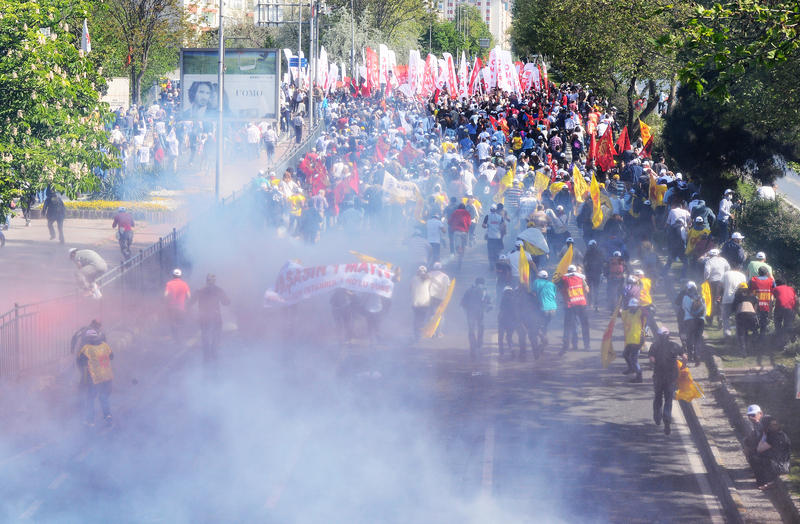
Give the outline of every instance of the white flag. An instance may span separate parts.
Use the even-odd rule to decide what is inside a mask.
[[[84,19],[81,40],[81,50],[87,54],[91,52],[91,42],[88,27],[87,19]]]

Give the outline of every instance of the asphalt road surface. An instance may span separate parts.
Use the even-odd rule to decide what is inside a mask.
[[[460,296],[476,276],[486,276],[484,242],[468,252],[443,328],[444,336],[412,345],[409,341],[411,314],[407,299],[408,279],[401,281],[379,345],[370,347],[363,338],[344,348],[334,342],[327,301],[297,308],[288,340],[276,337],[277,329],[263,339],[227,331],[220,363],[204,370],[194,333],[179,347],[158,331],[137,341],[135,351],[115,359],[114,427],[83,427],[75,383],[64,387],[64,396],[52,406],[40,406],[40,416],[21,433],[0,438],[0,522],[204,522],[349,523],[684,522],[721,522],[718,504],[709,491],[706,474],[676,402],[674,432],[668,437],[652,422],[650,370],[643,357],[645,382],[628,384],[620,357],[605,371],[600,366],[599,344],[609,313],[592,313],[592,350],[558,355],[562,323],[560,315],[551,326],[550,345],[540,359],[521,362],[497,358],[494,312],[488,314],[485,350],[475,362],[469,360]],[[382,257],[401,256],[396,240],[386,239],[372,251]],[[289,321],[279,313],[257,311],[266,324],[279,327]],[[616,348],[621,355],[621,330],[618,326]],[[233,275],[219,274],[223,288]],[[317,249],[334,249],[335,240]]]

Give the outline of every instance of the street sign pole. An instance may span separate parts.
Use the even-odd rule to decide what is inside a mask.
[[[218,111],[217,134],[217,159],[215,177],[215,187],[214,191],[215,197],[215,202],[218,202],[220,197],[220,179],[223,168],[223,145],[224,139],[223,135],[224,85],[224,36],[223,13],[223,6],[224,0],[219,0],[219,30],[218,59],[219,63],[218,76]]]

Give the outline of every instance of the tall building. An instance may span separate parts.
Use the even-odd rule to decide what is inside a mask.
[[[495,43],[505,49],[510,49],[510,43],[508,33],[511,26],[511,12],[513,5],[511,0],[440,0],[438,4],[439,15],[440,19],[454,20],[456,16],[456,10],[459,5],[471,5],[477,7],[483,20],[487,25],[494,39]]]

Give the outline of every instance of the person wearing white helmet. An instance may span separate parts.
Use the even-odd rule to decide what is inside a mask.
[[[179,267],[172,270],[173,278],[167,282],[163,295],[166,303],[167,310],[167,314],[170,324],[171,333],[176,344],[182,344],[182,328],[185,318],[187,302],[191,297],[190,289],[188,285],[182,278],[182,271]]]
[[[728,234],[731,217],[732,212],[736,206],[733,200],[734,193],[732,189],[726,189],[720,202],[717,215],[718,239],[721,242],[726,242],[728,239]]]
[[[117,236],[121,252],[123,256],[123,261],[131,257],[131,246],[133,239],[134,233],[133,229],[135,225],[132,215],[128,213],[125,207],[119,207],[117,212],[112,221],[112,229],[117,229]]]
[[[555,315],[557,308],[556,285],[550,280],[548,272],[544,270],[540,270],[537,274],[537,279],[531,282],[530,287],[531,292],[535,295],[537,307],[540,317],[538,325],[538,338],[537,350],[540,354],[548,342],[547,333],[549,325]]]
[[[502,253],[499,256],[494,268],[496,279],[496,300],[498,304],[501,298],[503,289],[507,286],[511,286],[514,282],[510,260],[508,254]]]
[[[747,267],[747,277],[748,281],[757,276],[758,276],[760,267],[766,267],[770,277],[773,277],[773,271],[770,265],[766,261],[766,254],[760,250],[755,256],[755,259],[750,262]]]
[[[699,363],[700,359],[700,354],[703,344],[703,337],[704,323],[706,312],[706,303],[695,282],[689,281],[686,285],[686,289],[681,301],[681,311],[682,323],[685,334],[687,352],[689,356],[695,363]]]
[[[648,356],[653,368],[653,379],[655,396],[653,403],[653,418],[656,425],[664,421],[664,433],[669,435],[671,431],[672,411],[673,398],[677,387],[678,371],[676,360],[681,359],[685,362],[687,358],[680,345],[670,339],[670,332],[668,328],[661,327],[649,349]]]
[[[576,265],[569,265],[566,275],[562,276],[559,282],[564,295],[565,309],[563,340],[560,356],[566,352],[571,341],[573,350],[577,350],[578,339],[577,330],[577,324],[580,323],[582,332],[584,350],[590,351],[590,339],[588,317],[588,302],[587,297],[590,290],[583,274],[578,273]]]
[[[720,313],[719,306],[722,295],[722,281],[725,273],[731,269],[730,265],[726,259],[720,255],[720,250],[715,248],[710,250],[704,258],[704,280],[708,281],[711,289],[712,305],[712,313],[709,320],[713,322],[714,317],[720,318]]]
[[[461,300],[460,305],[465,311],[467,317],[468,335],[470,347],[470,357],[473,361],[482,347],[484,336],[484,314],[491,308],[491,301],[485,288],[485,281],[483,277],[478,277],[470,288],[466,291]]]
[[[646,317],[641,307],[637,298],[630,298],[627,302],[626,306],[620,310],[620,315],[623,321],[623,327],[625,338],[625,345],[623,355],[628,367],[623,372],[623,374],[636,374],[630,382],[639,383],[643,381],[641,368],[638,362],[639,358],[639,354],[644,342],[645,336]]]
[[[96,282],[96,280],[108,271],[108,266],[105,260],[95,251],[88,249],[83,249],[71,248],[68,253],[70,258],[77,267],[76,278],[82,290],[96,299],[102,298],[102,295]]]
[[[516,239],[514,247],[506,256],[511,268],[511,272],[512,280],[519,279],[519,273],[520,251],[524,247],[524,243],[522,240]],[[526,251],[525,255],[532,272],[536,270],[536,268],[532,255]]]
[[[491,270],[495,270],[495,265],[498,260],[498,256],[503,248],[503,238],[506,232],[506,221],[503,215],[502,208],[496,207],[490,208],[490,213],[484,217],[482,227],[487,230],[486,234],[489,265]]]
[[[421,336],[424,325],[430,313],[431,295],[431,285],[427,267],[423,265],[418,267],[416,274],[412,277],[410,282],[413,314],[413,333],[414,341],[418,341]]]

